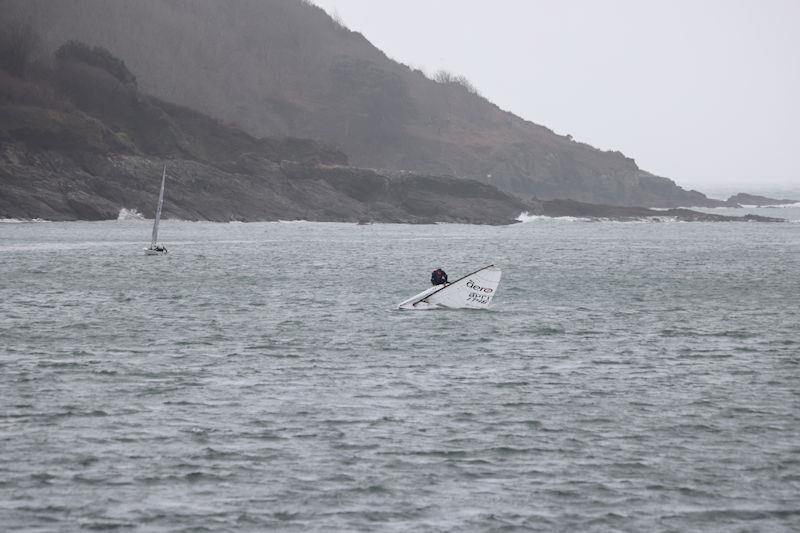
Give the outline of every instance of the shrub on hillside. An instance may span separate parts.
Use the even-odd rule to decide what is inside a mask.
[[[441,84],[452,84],[459,85],[465,89],[468,93],[477,95],[479,94],[477,89],[464,75],[456,75],[443,69],[436,72],[433,77],[433,80]]]
[[[87,64],[103,70],[107,72],[124,84],[128,85],[137,86],[136,77],[132,74],[123,61],[117,58],[104,48],[96,46],[92,47],[82,42],[72,40],[61,46],[54,55],[59,62],[78,62]]]

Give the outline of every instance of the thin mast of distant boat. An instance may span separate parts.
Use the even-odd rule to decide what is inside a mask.
[[[162,180],[160,191],[159,199],[156,211],[155,220],[152,235],[151,248],[155,248],[157,241],[158,229],[162,210],[166,173],[166,162],[163,169]]]
[[[157,247],[158,229],[162,210],[166,175],[166,164],[165,162],[162,176],[162,180],[160,189],[159,198],[156,210],[155,219],[152,234],[151,244],[149,248],[145,249],[146,255],[154,255],[164,253],[166,253],[166,247]]]

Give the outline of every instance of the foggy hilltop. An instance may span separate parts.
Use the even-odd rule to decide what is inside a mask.
[[[651,175],[619,152],[599,150],[520,118],[488,101],[464,78],[445,72],[429,77],[387,57],[360,34],[347,29],[314,4],[300,0],[139,0],[130,3],[101,0],[6,0],[0,3],[1,19],[25,22],[39,35],[38,66],[20,80],[2,72],[0,142],[5,145],[0,177],[5,181],[4,216],[47,216],[59,218],[109,218],[124,202],[147,213],[155,185],[159,158],[169,158],[178,183],[167,189],[166,211],[185,218],[242,219],[306,218],[320,220],[452,221],[505,223],[524,209],[544,209],[541,200],[562,199],[615,206],[664,207],[721,205],[698,192],[684,190],[668,179]],[[32,183],[38,183],[39,204],[19,205]],[[124,76],[96,58],[107,55],[124,66]],[[64,44],[73,41],[72,53],[63,53]],[[213,192],[216,197],[211,203],[200,198]]]

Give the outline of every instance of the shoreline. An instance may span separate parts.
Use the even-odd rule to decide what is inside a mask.
[[[411,225],[451,225],[499,226],[531,223],[541,220],[556,220],[575,222],[620,222],[643,223],[702,222],[748,222],[771,223],[791,223],[790,219],[767,217],[754,214],[739,216],[721,215],[681,208],[674,209],[632,208],[617,208],[613,209],[630,209],[634,210],[647,209],[653,213],[649,214],[604,216],[585,214],[548,214],[526,211],[521,213],[514,219],[504,224],[445,220],[421,221],[371,220],[366,221],[338,220],[291,219],[276,219],[222,220],[204,219],[162,218],[162,222],[180,222],[230,224],[269,223],[325,223],[367,225],[380,224]],[[103,219],[65,219],[61,220],[37,218],[30,219],[8,218],[0,218],[0,224],[25,224],[75,222],[95,222],[99,223],[120,222],[152,224],[153,219],[142,217],[107,218]]]

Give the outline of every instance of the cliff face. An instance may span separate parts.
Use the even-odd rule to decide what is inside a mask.
[[[719,204],[699,193],[681,189],[668,179],[657,177],[639,169],[633,160],[619,153],[601,151],[524,120],[501,109],[457,82],[439,83],[386,57],[363,37],[336,24],[321,9],[300,0],[138,0],[134,2],[109,2],[105,0],[73,0],[65,3],[48,0],[6,0],[0,4],[0,14],[16,11],[37,27],[50,50],[71,38],[106,47],[132,67],[143,90],[168,101],[196,109],[257,136],[315,138],[339,146],[355,165],[451,175],[487,182],[520,197],[563,198],[617,205],[666,206]]]
[[[0,218],[64,220],[99,220],[116,218],[122,208],[134,209],[152,218],[158,191],[162,166],[167,160],[168,170],[164,216],[193,220],[285,220],[420,222],[510,223],[526,208],[520,200],[485,184],[448,177],[350,168],[345,154],[321,142],[293,138],[257,138],[195,111],[150,97],[108,70],[74,58],[58,60],[53,69],[41,69],[25,81],[0,71]]]

